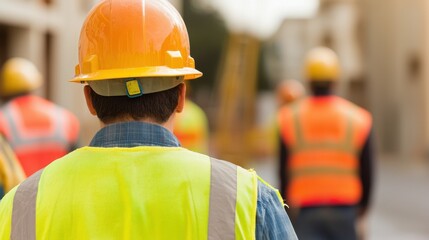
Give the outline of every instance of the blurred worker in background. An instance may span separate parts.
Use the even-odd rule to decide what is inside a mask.
[[[297,80],[293,79],[282,80],[277,86],[276,89],[276,97],[277,105],[279,109],[284,106],[292,103],[304,97],[306,93],[305,88],[301,82]]]
[[[293,103],[301,99],[305,96],[305,88],[300,81],[293,79],[281,80],[276,86],[275,91],[275,107],[268,120],[262,127],[258,128],[256,134],[253,138],[252,156],[256,158],[255,159],[251,166],[258,171],[261,176],[276,187],[279,187],[279,180],[276,174],[279,168],[277,158],[278,160],[280,152],[279,147],[279,127],[277,119],[278,110],[282,107]]]
[[[199,153],[208,154],[208,122],[207,117],[205,113],[198,105],[188,98],[186,98],[184,108],[182,112],[177,115],[176,120],[174,126],[174,134],[178,139],[182,147]]]
[[[335,53],[328,48],[320,47],[309,51],[306,62],[306,73],[313,95],[298,103],[282,108],[279,114],[279,122],[282,140],[280,162],[281,189],[284,198],[290,201],[291,208],[297,212],[297,216],[292,216],[298,237],[303,240],[312,239],[357,239],[356,219],[362,220],[367,211],[371,188],[373,159],[372,155],[371,138],[372,119],[370,113],[344,99],[334,96],[332,90],[339,77],[339,62]]]
[[[266,161],[270,161],[274,159],[278,159],[279,151],[278,145],[279,141],[279,129],[278,125],[277,116],[278,110],[282,107],[292,103],[301,99],[305,96],[305,88],[301,82],[297,80],[293,79],[287,79],[279,82],[275,89],[276,111],[266,125],[260,129],[256,137],[255,136],[256,141],[253,148],[255,151],[254,155],[261,159]]]
[[[72,150],[76,148],[79,130],[79,123],[76,117],[69,111],[47,100],[32,94],[37,89],[43,84],[43,80],[42,76],[34,64],[27,60],[22,58],[11,58],[2,67],[0,78],[0,96],[5,104],[0,110],[0,131],[7,139],[17,156],[26,175],[29,176],[58,158],[63,156]]]
[[[167,0],[107,0],[101,2],[92,9],[83,25],[79,45],[79,62],[73,82],[86,83],[84,93],[90,113],[98,117],[102,125],[88,147],[78,149],[53,163],[26,180],[14,191],[9,192],[0,204],[0,239],[12,238],[39,239],[61,239],[65,236],[72,239],[256,239],[297,239],[284,208],[281,197],[277,191],[258,179],[256,172],[243,169],[231,163],[219,160],[181,148],[173,132],[173,124],[177,113],[183,112],[186,95],[184,80],[195,79],[202,75],[194,66],[194,61],[190,54],[189,40],[186,27],[180,15]]]
[[[25,175],[23,171],[19,162],[9,144],[4,137],[0,133],[0,201],[5,194],[25,179]]]
[[[177,114],[176,119],[174,125],[174,134],[180,142],[181,146],[189,150],[194,151],[199,153],[208,154],[209,150],[209,129],[208,120],[206,115],[203,109],[191,100],[189,96],[191,89],[189,82],[186,82],[187,95],[184,108],[181,113]]]

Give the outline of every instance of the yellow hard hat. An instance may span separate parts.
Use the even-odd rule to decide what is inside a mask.
[[[41,74],[33,63],[26,59],[20,58],[11,58],[4,64],[1,71],[0,82],[0,97],[6,97],[13,96],[19,94],[30,92],[40,87],[43,83],[43,79]]]
[[[170,88],[180,80],[194,79],[203,76],[201,72],[195,69],[194,59],[190,56],[190,47],[188,33],[183,20],[175,8],[167,0],[105,0],[95,6],[86,18],[81,31],[79,43],[79,63],[75,69],[75,77],[70,81],[90,84],[92,88],[99,88],[106,95],[125,95],[121,91],[114,93],[106,93],[106,87],[100,87],[104,84],[110,84],[103,80],[136,79],[140,81],[134,85],[147,84],[143,87],[146,93],[149,87],[153,92]],[[114,87],[122,86],[126,84],[118,83]],[[94,83],[100,81],[104,83]],[[164,83],[159,84],[160,80]],[[146,77],[149,81],[145,81]]]
[[[339,61],[337,56],[335,52],[329,48],[323,47],[318,47],[311,50],[308,54],[306,59],[305,68],[306,76],[309,81],[334,81],[338,80],[340,71]]]

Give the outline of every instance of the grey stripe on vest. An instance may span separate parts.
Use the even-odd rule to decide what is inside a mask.
[[[31,145],[45,143],[60,143],[64,146],[67,146],[68,143],[62,133],[64,129],[65,125],[65,118],[59,108],[54,109],[56,118],[59,118],[58,122],[54,122],[55,131],[53,135],[49,135],[43,136],[37,135],[37,137],[27,138],[22,137],[17,125],[13,116],[17,114],[12,108],[12,104],[8,104],[3,108],[5,120],[8,122],[10,135],[11,135],[10,144],[13,148],[22,147],[27,145]],[[22,117],[18,115],[14,117]]]
[[[235,239],[235,219],[236,211],[237,189],[237,166],[231,163],[211,158],[211,176],[209,212],[208,233],[208,240],[231,240]]]
[[[10,240],[36,240],[36,204],[38,188],[39,181],[42,173],[43,169],[37,172],[21,183],[17,189],[13,201],[12,218],[11,231]]]

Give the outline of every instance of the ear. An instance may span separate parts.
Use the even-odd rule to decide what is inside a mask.
[[[179,94],[178,104],[176,108],[176,112],[178,113],[182,112],[185,104],[186,96],[186,85],[183,83],[181,83],[181,86]]]
[[[91,94],[93,90],[88,86],[90,85],[85,85],[84,88],[84,93],[87,106],[89,111],[92,115],[97,116],[97,113],[93,106],[92,100],[91,98]]]

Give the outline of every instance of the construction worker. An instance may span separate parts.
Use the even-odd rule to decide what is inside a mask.
[[[297,80],[293,79],[287,79],[279,82],[276,88],[276,97],[277,105],[279,109],[284,106],[292,103],[304,97],[306,92],[305,88],[301,82]]]
[[[198,105],[188,98],[186,98],[184,107],[183,111],[179,114],[177,114],[176,120],[174,128],[174,134],[178,139],[182,147],[199,153],[208,154],[208,122],[207,117],[205,113]]]
[[[282,195],[290,201],[292,211],[291,214],[298,237],[303,240],[312,239],[357,239],[357,232],[355,226],[358,220],[362,220],[367,211],[370,195],[372,175],[371,116],[367,111],[342,98],[333,95],[333,88],[339,78],[339,61],[336,54],[330,49],[323,47],[318,47],[310,51],[307,57],[305,67],[306,74],[313,96],[281,109],[278,116],[281,136],[280,176]]]
[[[278,145],[279,133],[278,129],[277,112],[280,108],[301,99],[305,96],[305,88],[301,82],[297,80],[293,79],[286,79],[279,82],[276,86],[275,90],[276,110],[271,118],[268,123],[261,127],[255,137],[254,151],[254,155],[260,159],[264,161],[270,161],[277,158],[279,152]]]
[[[106,0],[98,3],[89,14],[83,25],[79,42],[79,65],[75,68],[76,74],[72,82],[85,83],[84,92],[89,112],[98,117],[102,125],[88,146],[76,150],[39,171],[5,196],[0,204],[0,239],[62,239],[66,236],[71,239],[292,239],[297,239],[278,192],[259,179],[255,172],[246,170],[232,164],[181,148],[172,130],[176,114],[183,110],[186,96],[184,80],[195,79],[202,75],[194,66],[194,61],[190,55],[189,41],[186,27],[180,15],[167,0]]]
[[[10,58],[2,67],[0,78],[0,96],[5,104],[0,109],[0,131],[6,138],[10,144],[21,164],[21,165],[27,177],[48,165],[52,161],[63,156],[70,151],[76,148],[79,129],[79,123],[76,117],[72,113],[57,105],[45,99],[32,94],[32,92],[40,87],[43,83],[43,79],[37,68],[28,60],[21,58]]]
[[[9,144],[4,137],[0,133],[0,201],[5,194],[25,179],[25,175],[18,160],[15,155]]]

